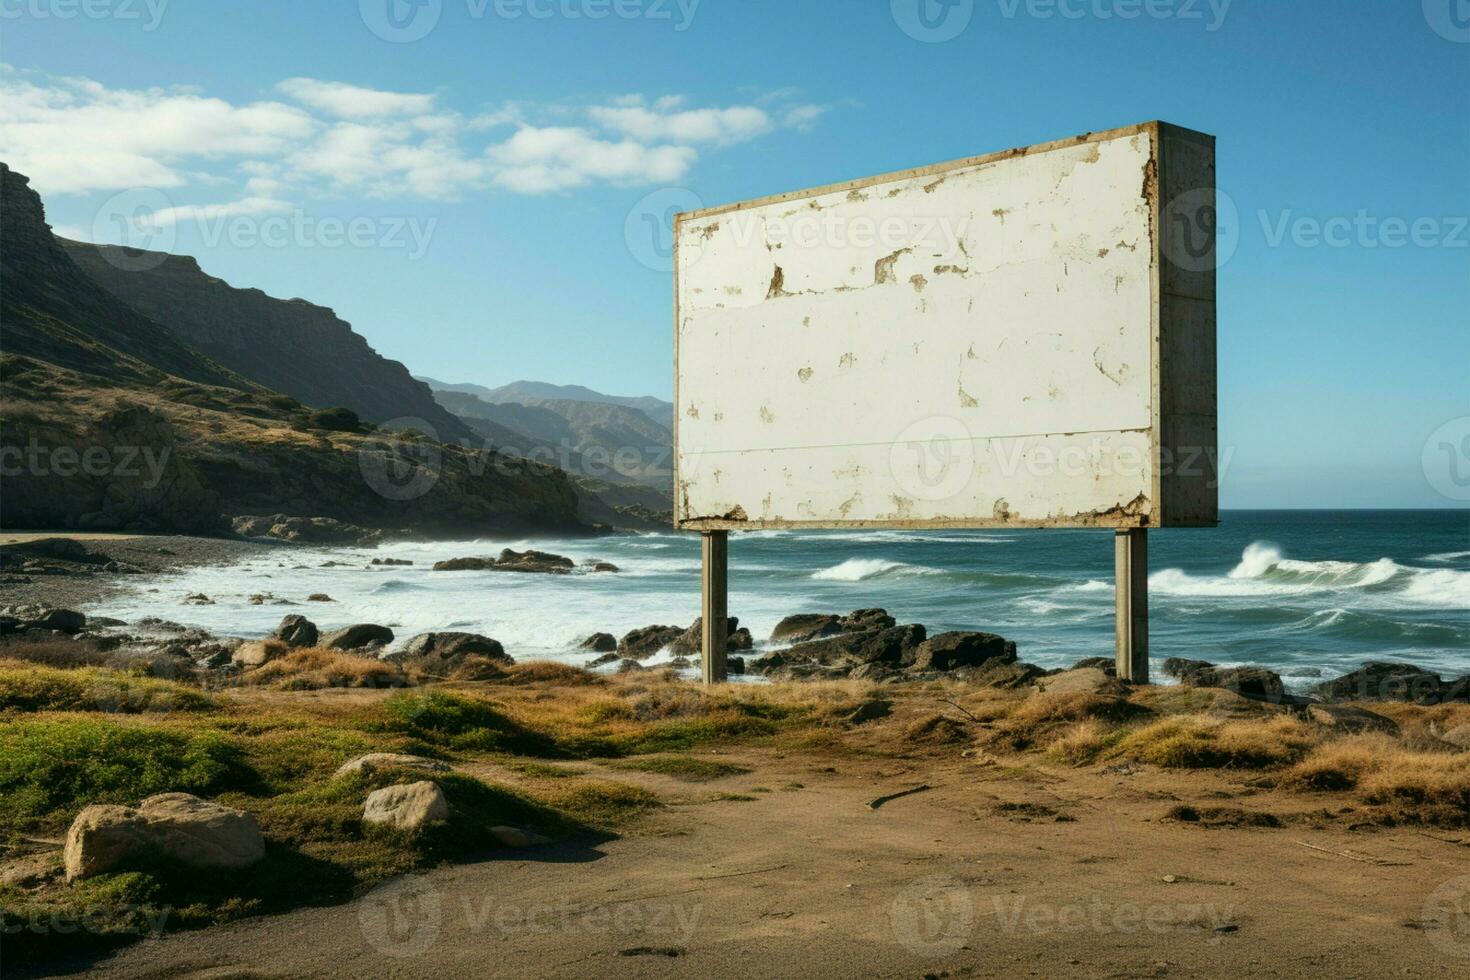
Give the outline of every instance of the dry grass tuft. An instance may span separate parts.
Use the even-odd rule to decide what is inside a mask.
[[[1319,746],[1282,776],[1282,787],[1311,791],[1352,791],[1365,803],[1377,809],[1378,817],[1392,823],[1420,823],[1461,828],[1470,826],[1470,752],[1426,751],[1407,748],[1398,740],[1382,734],[1351,736]]]
[[[401,668],[389,662],[324,648],[304,648],[295,650],[241,676],[241,684],[272,686],[284,690],[315,690],[327,688],[396,688],[409,686],[413,683]]]
[[[1314,729],[1286,716],[1262,721],[1223,721],[1213,718],[1193,716],[1164,718],[1127,733],[1118,742],[1112,754],[1168,768],[1228,768],[1257,769],[1274,768],[1298,761],[1321,737]]]
[[[591,686],[606,683],[598,675],[579,667],[544,661],[534,661],[508,667],[503,682],[513,684],[542,684],[566,686]]]

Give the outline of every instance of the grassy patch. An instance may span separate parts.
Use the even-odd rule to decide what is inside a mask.
[[[26,712],[75,712],[94,711],[126,713],[209,710],[215,702],[198,690],[175,682],[96,667],[66,669],[36,664],[8,663],[0,667],[0,708]]]
[[[662,801],[654,794],[639,787],[615,782],[595,780],[578,780],[561,787],[554,787],[538,793],[539,799],[572,818],[595,827],[614,828],[625,825],[650,811],[663,806]]]
[[[1267,722],[1219,722],[1212,719],[1192,717],[1167,717],[1129,732],[1118,740],[1110,754],[1169,768],[1222,768],[1263,769],[1287,765],[1300,759],[1316,741],[1308,726],[1287,718],[1277,718]]]
[[[560,757],[567,754],[552,736],[516,721],[487,701],[463,695],[435,691],[396,694],[383,704],[383,720],[372,726],[380,730],[410,735],[430,744],[457,750],[477,750],[546,758]]]
[[[616,767],[670,776],[688,782],[706,782],[728,776],[749,773],[750,769],[726,763],[682,756],[656,756],[626,760],[615,763]]]
[[[162,792],[181,791],[210,797],[228,789],[250,786],[256,781],[235,741],[217,732],[198,732],[119,724],[109,721],[75,717],[0,723],[0,832],[7,835],[39,829],[62,830],[83,806],[93,803],[136,803],[140,798]]]

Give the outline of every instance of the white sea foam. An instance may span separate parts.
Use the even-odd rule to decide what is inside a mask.
[[[920,575],[939,574],[936,569],[883,559],[853,558],[831,567],[812,573],[811,578],[818,580],[850,582],[863,581],[879,577],[903,575]]]
[[[1447,564],[1467,559],[1470,559],[1470,551],[1459,551],[1433,554],[1424,557],[1424,561]]]
[[[1240,562],[1224,577],[1191,575],[1179,569],[1165,569],[1150,576],[1150,588],[1161,595],[1224,598],[1304,595],[1325,592],[1367,591],[1392,601],[1451,608],[1470,607],[1470,572],[1447,569],[1419,569],[1401,565],[1388,558],[1360,563],[1330,560],[1308,561],[1285,558],[1278,547],[1258,541],[1246,547]]]

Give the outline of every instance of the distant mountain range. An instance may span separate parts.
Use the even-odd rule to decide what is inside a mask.
[[[0,449],[9,463],[0,504],[0,524],[7,528],[127,529],[219,533],[262,516],[323,519],[356,528],[442,537],[589,530],[595,524],[634,527],[667,526],[664,490],[639,481],[656,479],[641,469],[608,481],[541,463],[530,450],[553,439],[583,457],[602,440],[624,443],[656,442],[664,430],[638,411],[618,406],[574,406],[531,412],[516,429],[449,410],[401,364],[383,358],[331,311],[299,299],[281,300],[210,277],[192,258],[66,241],[52,236],[41,201],[24,177],[0,162]],[[430,422],[441,443],[379,429],[406,417]]]
[[[532,381],[519,381],[494,388],[469,383],[451,384],[424,376],[414,376],[435,391],[468,394],[489,403],[535,405],[549,401],[587,402],[620,406],[640,411],[666,429],[672,430],[674,406],[671,402],[651,396],[618,396],[608,395],[580,385],[561,385]]]

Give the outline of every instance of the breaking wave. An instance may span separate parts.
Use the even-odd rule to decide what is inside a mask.
[[[936,569],[883,559],[851,558],[837,565],[812,573],[811,578],[818,580],[854,582],[863,581],[881,577],[940,574]]]

